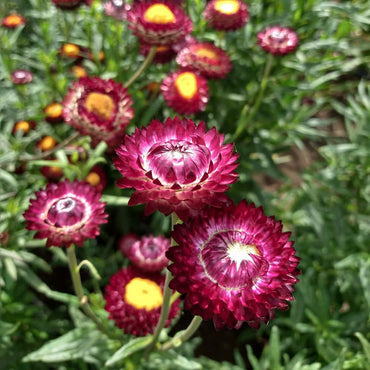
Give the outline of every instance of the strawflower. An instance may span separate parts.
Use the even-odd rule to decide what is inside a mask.
[[[104,8],[105,14],[116,19],[116,20],[121,21],[125,19],[126,17],[127,9],[128,11],[131,7],[127,4],[126,4],[124,0],[110,0],[104,3]]]
[[[119,188],[134,188],[135,192],[130,196],[129,205],[145,203],[145,214],[149,214],[157,210],[167,215],[174,212],[182,219],[186,219],[191,213],[195,213],[208,205],[223,206],[230,201],[224,192],[236,181],[238,176],[235,171],[238,155],[233,152],[233,144],[223,144],[224,136],[214,128],[207,131],[203,121],[196,125],[192,120],[175,118],[168,118],[163,124],[158,120],[154,120],[146,127],[137,130],[131,135],[125,136],[123,144],[116,150],[117,156],[114,161],[116,167],[124,177],[116,181]]]
[[[125,333],[137,336],[143,336],[153,333],[159,319],[163,298],[164,276],[159,273],[147,273],[130,266],[130,267],[122,269],[112,276],[109,283],[106,287],[104,297],[106,301],[105,309],[109,312],[109,318],[114,320],[116,326],[122,329]],[[172,320],[177,314],[179,310],[179,299],[172,304],[165,326],[169,326]]]
[[[180,70],[171,73],[164,79],[160,87],[165,101],[168,106],[174,109],[178,113],[184,115],[197,113],[204,110],[209,100],[209,91],[207,81],[205,77],[201,76],[198,72],[189,70]]]
[[[204,13],[204,17],[211,27],[217,30],[229,31],[233,31],[239,29],[244,26],[249,19],[249,15],[247,5],[243,1],[239,0],[211,0],[206,6]]]
[[[208,42],[198,42],[194,43],[191,43],[184,47],[178,54],[175,61],[182,67],[187,68],[191,68],[199,72],[207,78],[224,78],[231,71],[232,65],[230,58],[226,52],[212,43]]]
[[[37,142],[36,146],[42,151],[48,151],[52,149],[57,145],[57,141],[51,136],[44,136]]]
[[[95,146],[101,141],[105,141],[109,146],[114,147],[120,142],[125,134],[126,129],[134,115],[132,107],[133,102],[126,88],[112,80],[104,80],[98,77],[83,77],[73,83],[63,101],[63,115],[66,123],[72,126],[83,135],[89,135],[92,139],[92,145]]]
[[[292,52],[296,49],[299,40],[297,35],[294,31],[287,27],[272,26],[257,34],[258,44],[266,51],[275,55],[282,55],[287,54]]]
[[[156,48],[156,52],[152,61],[154,63],[163,64],[167,63],[173,59],[176,55],[176,53],[172,47],[168,45],[161,45]],[[140,54],[144,55],[146,57],[149,53],[149,52],[152,46],[144,44],[140,44]]]
[[[144,1],[134,2],[131,9],[127,13],[128,26],[139,39],[143,43],[150,45],[170,45],[182,41],[186,35],[190,34],[192,30],[192,23],[190,19],[179,4],[175,1],[167,0],[142,0]]]
[[[27,84],[33,81],[33,75],[30,71],[22,69],[17,69],[11,73],[11,81],[15,84]]]
[[[13,29],[25,24],[26,24],[26,22],[25,18],[17,14],[11,14],[2,19],[2,26],[6,28],[10,28]]]
[[[63,108],[62,104],[55,102],[51,103],[44,108],[44,110],[45,120],[50,123],[55,123],[63,121]]]
[[[57,7],[64,10],[73,10],[79,7],[84,4],[90,6],[92,2],[92,0],[52,0],[52,1],[56,7]]]
[[[293,285],[299,281],[296,277],[299,273],[297,267],[299,260],[293,247],[293,241],[289,241],[290,233],[282,231],[282,223],[264,215],[262,208],[257,208],[243,200],[239,205],[231,205],[222,209],[209,208],[196,217],[189,219],[186,223],[175,225],[172,236],[178,245],[170,248],[166,255],[172,263],[168,267],[173,276],[170,287],[185,295],[184,308],[206,320],[212,319],[217,330],[225,326],[229,328],[238,328],[246,321],[252,328],[258,328],[261,320],[266,323],[274,317],[274,309],[284,310],[288,308],[287,301],[292,301]]]
[[[96,165],[90,170],[90,171],[86,177],[85,180],[86,181],[99,192],[103,191],[107,184],[107,177],[104,171],[100,166]]]
[[[17,121],[13,127],[12,133],[13,135],[17,132],[23,131],[23,135],[27,135],[29,131],[35,127],[35,122],[33,121]]]
[[[104,212],[105,204],[100,201],[101,194],[92,187],[87,182],[74,182],[64,181],[57,184],[48,183],[46,189],[36,192],[36,199],[31,199],[29,209],[24,213],[24,217],[27,221],[26,228],[29,230],[36,230],[35,239],[42,239],[47,238],[46,247],[56,246],[69,246],[73,243],[79,246],[83,246],[84,241],[89,238],[95,238],[100,232],[100,225],[106,223],[107,214]]]

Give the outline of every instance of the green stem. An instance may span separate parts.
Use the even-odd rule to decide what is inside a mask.
[[[173,338],[167,342],[162,345],[159,350],[162,351],[166,351],[175,347],[179,347],[182,343],[188,340],[197,330],[202,322],[202,318],[199,316],[194,316],[194,318],[186,329],[180,332]]]
[[[81,307],[84,312],[96,325],[99,330],[104,333],[110,336],[100,321],[94,313],[89,305],[87,296],[84,294],[78,266],[75,251],[75,246],[72,244],[67,250],[67,255],[69,268],[75,292],[79,300]]]
[[[273,54],[269,54],[264,70],[257,96],[251,110],[250,110],[248,115],[248,105],[245,105],[242,110],[241,116],[236,130],[230,141],[235,141],[239,137],[243,130],[247,128],[249,123],[254,117],[262,101],[263,95],[268,82],[268,78],[270,73],[274,58],[273,59]]]
[[[142,64],[136,72],[132,75],[130,79],[126,82],[125,87],[128,88],[141,74],[149,65],[153,59],[155,55],[157,48],[156,46],[152,46],[146,58]]]

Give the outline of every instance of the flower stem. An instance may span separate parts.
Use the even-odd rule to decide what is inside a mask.
[[[157,48],[156,46],[152,46],[146,58],[142,64],[139,68],[131,77],[125,84],[124,86],[127,88],[134,82],[149,65],[153,59],[155,55]]]
[[[183,342],[187,341],[197,330],[202,322],[202,318],[199,316],[194,316],[194,318],[186,329],[180,332],[173,338],[167,342],[162,345],[159,350],[162,351],[166,351],[175,347],[176,347],[180,346]]]
[[[104,333],[110,336],[104,327],[101,322],[94,313],[89,305],[87,296],[84,294],[81,280],[79,272],[79,266],[77,265],[77,261],[75,251],[75,246],[72,244],[67,250],[67,255],[69,268],[75,292],[79,300],[81,307],[84,312],[96,325],[99,330]]]
[[[263,74],[259,88],[255,101],[251,109],[248,114],[248,105],[245,105],[242,110],[238,125],[236,130],[230,141],[235,141],[239,137],[243,130],[247,128],[249,123],[254,117],[262,101],[263,95],[268,82],[268,78],[270,73],[274,58],[273,59],[273,54],[269,54],[264,70]]]

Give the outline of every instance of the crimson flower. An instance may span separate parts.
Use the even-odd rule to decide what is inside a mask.
[[[34,237],[37,239],[42,239],[47,238],[46,246],[69,246],[73,243],[81,247],[87,238],[94,238],[100,233],[99,226],[107,222],[107,214],[103,212],[106,204],[99,201],[101,194],[98,192],[86,182],[70,182],[67,180],[56,184],[48,183],[46,189],[36,192],[36,199],[31,199],[29,209],[24,213],[24,217],[27,221],[26,228],[29,230],[38,230]]]
[[[52,0],[55,6],[61,9],[66,10],[73,10],[84,4],[90,6],[92,2],[92,0]]]
[[[146,127],[137,130],[131,135],[126,135],[123,143],[116,151],[118,156],[114,161],[116,167],[124,177],[117,181],[117,185],[121,188],[134,188],[135,192],[131,196],[129,205],[145,203],[145,214],[149,214],[157,210],[167,215],[174,212],[184,221],[191,213],[195,213],[208,205],[221,207],[230,201],[225,194],[231,184],[235,182],[238,176],[235,171],[238,155],[233,152],[233,144],[223,144],[224,136],[214,128],[206,132],[205,122],[201,121],[198,126],[190,119],[180,119],[176,116],[174,119],[169,118],[162,124],[159,120],[154,120]]]
[[[11,81],[15,84],[27,84],[33,81],[33,75],[30,71],[22,69],[17,69],[11,73]]]
[[[163,302],[163,296],[164,276],[159,273],[150,273],[141,271],[131,266],[127,268],[122,269],[112,276],[109,283],[106,287],[104,297],[106,301],[105,310],[109,312],[109,318],[114,320],[116,326],[122,329],[125,333],[137,336],[143,336],[154,333],[155,328],[160,316],[161,307]],[[172,304],[165,326],[169,326],[172,320],[177,314],[179,310],[179,299]]]
[[[181,41],[186,35],[191,33],[192,29],[192,23],[190,19],[185,13],[181,6],[173,0],[142,0],[144,1],[134,2],[131,9],[127,13],[128,26],[139,39],[143,43],[150,45],[170,45]]]
[[[50,123],[57,123],[63,121],[63,105],[57,102],[53,102],[46,106],[44,109],[45,120]]]
[[[133,102],[126,88],[112,80],[104,80],[98,77],[82,77],[78,81],[74,82],[63,102],[64,107],[63,114],[66,123],[72,126],[83,135],[89,135],[92,139],[92,145],[95,146],[101,141],[105,141],[110,146],[116,146],[122,139],[125,133],[126,129],[134,115],[132,107]]]
[[[290,28],[277,26],[272,26],[257,34],[258,44],[265,50],[270,53],[277,55],[282,55],[287,54],[293,52],[296,48],[298,44],[299,39],[297,34],[292,30]]]
[[[206,20],[214,29],[226,31],[231,31],[239,29],[244,26],[249,19],[249,15],[248,11],[247,6],[243,1],[239,0],[213,0],[207,3],[204,13],[204,16]]]
[[[207,81],[205,78],[195,71],[187,70],[181,70],[170,73],[163,81],[161,85],[161,90],[167,105],[172,108],[178,113],[183,115],[190,114],[194,114],[204,110],[209,100],[209,91]]]
[[[168,267],[173,276],[170,287],[185,295],[184,308],[206,320],[212,319],[217,330],[225,326],[238,329],[244,321],[254,328],[258,328],[261,320],[266,323],[274,317],[274,309],[284,310],[288,308],[287,302],[292,300],[293,285],[299,281],[296,277],[300,272],[297,268],[299,260],[293,247],[293,241],[289,241],[290,233],[282,231],[282,223],[264,215],[262,208],[255,208],[254,204],[248,205],[245,200],[238,205],[231,205],[222,209],[211,208],[182,224],[175,225],[172,236],[178,245],[170,248],[166,255],[172,263]]]
[[[163,64],[167,63],[172,60],[176,56],[176,52],[175,51],[170,45],[161,45],[156,48],[156,52],[153,58],[152,62],[154,63]],[[140,54],[144,55],[146,57],[149,53],[151,46],[149,45],[144,44],[140,44]]]
[[[6,28],[10,28],[13,29],[25,24],[26,24],[26,22],[25,18],[17,14],[11,14],[2,19],[2,26]]]
[[[212,43],[208,42],[198,42],[194,43],[191,43],[184,47],[178,54],[175,61],[182,67],[192,68],[208,78],[224,78],[231,70],[232,66],[230,58],[226,52]]]
[[[107,184],[107,176],[103,169],[99,166],[95,164],[86,177],[85,180],[99,192],[103,191]]]

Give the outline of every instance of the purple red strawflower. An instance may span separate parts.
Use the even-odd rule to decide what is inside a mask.
[[[287,27],[272,26],[257,34],[258,44],[266,51],[273,54],[278,55],[282,55],[287,54],[293,52],[296,48],[299,41],[297,33]]]

